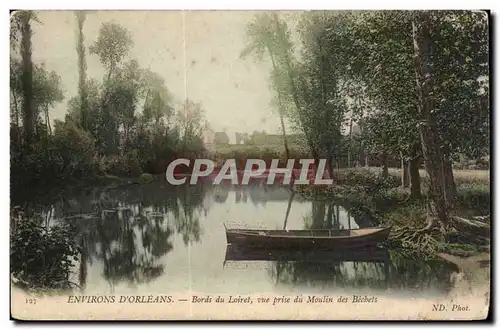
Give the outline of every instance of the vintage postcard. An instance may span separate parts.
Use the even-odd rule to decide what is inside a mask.
[[[488,11],[53,11],[18,11],[11,13],[10,48],[10,245],[11,318],[18,320],[475,320],[488,318],[490,303],[490,19]]]

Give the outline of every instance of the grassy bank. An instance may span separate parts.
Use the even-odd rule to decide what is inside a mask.
[[[226,145],[218,146],[210,152],[209,156],[217,165],[221,165],[228,159],[235,159],[237,164],[241,167],[245,166],[244,162],[248,159],[261,159],[267,161],[274,159],[280,159],[282,164],[281,166],[285,166],[286,154],[283,145],[276,145],[271,144],[267,145]],[[308,149],[304,146],[297,144],[292,144],[289,146],[290,156],[291,159],[311,158]]]
[[[490,180],[490,170],[464,170],[454,169],[453,171],[455,183],[458,185],[463,184],[476,184],[474,183],[483,184],[489,184]],[[397,168],[389,168],[389,174],[399,177],[401,176],[401,169]],[[423,169],[419,170],[422,180],[426,181],[428,177],[427,176],[427,172]],[[376,172],[380,171],[380,168],[368,168],[371,170]]]

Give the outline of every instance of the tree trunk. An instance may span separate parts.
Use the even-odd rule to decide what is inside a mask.
[[[445,183],[442,158],[434,110],[434,103],[432,89],[432,72],[430,38],[430,17],[428,12],[422,11],[414,14],[412,25],[415,63],[416,84],[420,100],[418,105],[420,122],[419,129],[421,140],[424,159],[429,178],[429,187],[428,222],[428,228],[432,227],[435,223],[436,218],[442,224],[446,224],[448,219],[446,205],[443,188]]]
[[[451,160],[447,157],[445,156],[443,160],[443,169],[444,173],[445,187],[444,191],[446,204],[450,208],[454,205],[457,193],[456,190],[456,184],[455,186],[453,171],[452,164]]]
[[[368,167],[369,167],[369,156],[367,155],[365,155],[365,165],[363,166]]]
[[[410,199],[419,199],[422,197],[421,190],[421,182],[419,170],[420,160],[420,155],[418,155],[415,147],[412,152],[411,157],[409,162],[410,182]]]
[[[16,146],[20,146],[21,142],[20,126],[19,117],[19,109],[18,104],[17,97],[15,92],[11,90],[12,97],[14,102],[15,119],[16,131]]]
[[[455,203],[457,191],[456,193],[456,186],[454,180],[452,162],[450,158],[450,154],[449,147],[445,144],[442,150],[442,154],[443,166],[445,185],[444,189],[445,199],[448,209],[452,208]]]
[[[128,146],[129,134],[130,126],[128,124],[124,124],[124,136],[123,149],[128,149],[127,144]]]
[[[45,113],[45,119],[47,127],[47,130],[48,134],[52,134],[50,121],[49,110],[48,104],[46,104],[44,105]]]
[[[333,161],[333,156],[331,153],[328,157],[327,161],[328,171],[330,179],[332,179],[334,178]]]
[[[34,136],[34,126],[35,122],[34,117],[33,90],[33,65],[32,61],[31,38],[32,32],[30,22],[32,14],[29,12],[22,12],[22,25],[21,29],[22,33],[21,54],[22,58],[22,82],[23,104],[23,120],[25,143],[29,145],[33,142]]]
[[[19,127],[19,112],[17,98],[16,93],[12,90],[11,89],[11,94],[13,99],[14,105],[14,113],[15,123],[16,127]]]
[[[404,155],[401,151],[400,153],[401,163],[401,184],[402,188],[407,188],[409,185],[410,178],[409,169],[409,163],[406,159],[405,161]]]
[[[352,167],[352,136],[353,118],[353,114],[351,111],[351,115],[349,129],[349,136],[348,155],[348,162],[347,166],[348,168]]]
[[[329,229],[333,229],[334,227],[334,222],[335,222],[333,218],[334,218],[334,206],[333,204],[329,204],[326,218],[326,228]]]
[[[340,206],[338,205],[336,205],[336,217],[337,225],[337,229],[340,229]]]
[[[281,93],[278,89],[277,93],[278,95],[278,100],[279,114],[282,131],[284,147],[285,149],[285,153],[286,161],[288,161],[290,157],[290,153],[289,149],[288,144],[285,127],[283,115],[283,109],[281,97]],[[276,62],[275,63],[274,55],[271,50],[272,49],[268,49],[272,63],[273,69],[276,73],[277,69]]]
[[[382,153],[382,176],[384,179],[388,178],[389,173],[388,172],[388,158],[387,151],[384,150]]]
[[[312,220],[311,229],[319,229],[323,228],[325,220],[325,213],[326,203],[323,201],[313,201],[312,204]]]
[[[319,153],[313,142],[306,126],[303,120],[301,113],[301,108],[299,99],[298,92],[293,79],[292,70],[289,57],[287,52],[284,52],[283,57],[284,62],[286,67],[286,71],[289,81],[292,92],[292,98],[296,108],[299,115],[299,120],[302,127],[305,133],[307,142],[312,154],[313,158],[319,160]],[[279,23],[279,19],[277,14],[275,11],[273,14],[276,25],[278,35],[280,40],[284,40],[285,36],[283,32]],[[318,163],[315,161],[316,168]]]

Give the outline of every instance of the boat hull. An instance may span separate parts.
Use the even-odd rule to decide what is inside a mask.
[[[347,250],[343,249],[337,250],[295,250],[273,249],[260,249],[248,247],[242,247],[234,245],[228,245],[226,251],[225,261],[285,261],[315,263],[348,262],[383,262],[389,260],[389,254],[387,249],[381,249],[377,248],[371,249],[361,249]]]
[[[310,237],[274,235],[260,235],[238,230],[227,230],[226,233],[227,244],[245,246],[256,248],[281,249],[347,249],[374,248],[379,244],[387,240],[391,229],[389,226],[388,228],[381,228],[368,234],[361,235],[330,237],[326,236]]]

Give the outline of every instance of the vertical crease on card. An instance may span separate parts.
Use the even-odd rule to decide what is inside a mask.
[[[186,31],[185,14],[185,10],[182,10],[182,15],[183,37],[183,57],[184,79],[184,109],[185,113],[187,110],[186,106],[187,100],[187,80],[186,61],[186,57],[187,53],[186,48]],[[190,241],[188,244],[188,254],[189,288],[189,293],[191,296],[191,256]],[[192,311],[191,300],[188,301],[189,305],[189,318],[193,317],[192,316]]]

